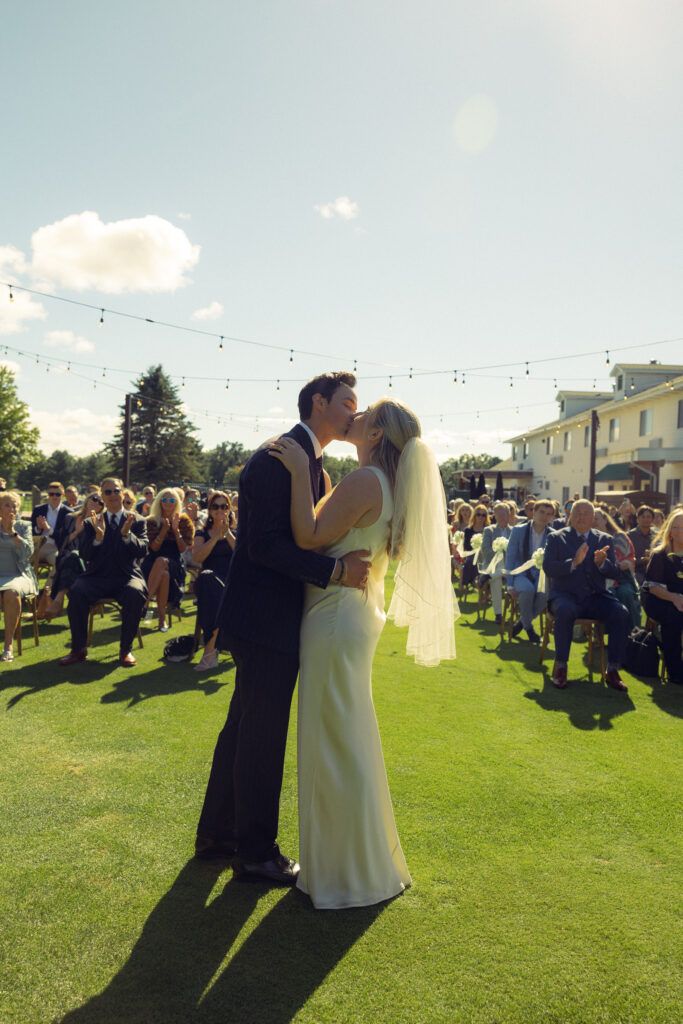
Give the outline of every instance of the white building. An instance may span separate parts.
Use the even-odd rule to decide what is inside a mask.
[[[559,419],[508,439],[512,449],[511,458],[494,468],[503,472],[507,487],[515,484],[525,492],[566,500],[575,493],[585,496],[589,493],[592,409],[596,411],[599,422],[596,446],[596,491],[649,490],[666,492],[669,505],[681,502],[683,467],[683,365],[663,365],[653,360],[650,364],[616,364],[610,373],[614,381],[613,393],[558,391]]]

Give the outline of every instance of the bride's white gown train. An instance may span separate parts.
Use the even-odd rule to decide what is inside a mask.
[[[388,564],[387,547],[393,504],[389,482],[381,471],[373,467],[382,486],[383,504],[379,520],[367,528],[354,528],[325,550],[335,557],[353,550],[369,549],[373,555],[366,593],[330,584],[325,591],[308,585],[301,634],[301,661],[298,698],[299,855],[301,869],[297,886],[311,897],[315,908],[328,909],[371,905],[399,894],[412,883],[396,830],[372,696],[371,675],[374,654],[386,617],[384,609],[384,578]]]

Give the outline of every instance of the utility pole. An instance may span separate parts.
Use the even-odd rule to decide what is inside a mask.
[[[589,487],[589,499],[594,502],[595,496],[596,453],[597,443],[597,435],[600,423],[596,410],[594,408],[591,412],[591,429],[590,452]]]
[[[133,395],[126,393],[125,400],[123,443],[123,481],[125,487],[129,487],[130,481],[130,436]]]

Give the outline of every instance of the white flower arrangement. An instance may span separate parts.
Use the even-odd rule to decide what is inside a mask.
[[[464,531],[458,530],[453,533],[452,539],[454,546],[459,547],[464,541]]]
[[[494,539],[492,545],[492,549],[494,553],[505,553],[507,549],[508,545],[508,539],[503,537]]]
[[[473,534],[470,541],[472,549],[477,552],[481,547],[483,539],[482,535],[480,534]]]
[[[543,567],[544,553],[544,548],[540,547],[535,550],[532,557],[534,563],[534,567],[540,571]]]

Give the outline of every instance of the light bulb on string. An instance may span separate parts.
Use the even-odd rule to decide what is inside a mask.
[[[289,362],[292,363],[293,363],[293,356],[294,354],[293,349],[290,349],[290,355]]]
[[[101,329],[104,325],[104,310],[102,307],[101,312],[101,316],[99,322],[99,326]]]
[[[185,386],[185,379],[183,376],[181,386],[184,390]]]
[[[9,302],[13,303],[14,302],[14,298],[11,285],[9,285]]]
[[[457,376],[457,370],[454,370],[453,373],[454,373],[453,380],[453,384],[457,384],[458,383]]]
[[[513,379],[511,376],[509,379],[509,388],[512,389],[513,387]]]
[[[223,344],[224,336],[220,336],[219,345],[219,350],[223,351]]]
[[[276,391],[279,392],[280,392],[280,382],[279,378],[276,382]]]
[[[635,385],[633,377],[631,379],[630,390],[633,391],[635,390]]]
[[[596,389],[596,382],[594,378],[592,388],[594,392]]]
[[[390,374],[389,378],[388,387],[391,389],[393,386],[392,381],[392,377]]]
[[[606,366],[609,367],[610,365],[610,359],[609,350],[606,350]]]
[[[529,364],[530,363],[526,362],[526,376],[528,377],[530,374],[529,368]]]
[[[465,387],[466,381],[464,373],[461,376],[461,386]]]
[[[230,382],[229,379],[227,379],[225,385],[225,390],[229,390],[229,386]]]
[[[412,367],[410,367],[409,372],[409,381],[412,382],[413,380],[413,372]]]
[[[357,361],[355,358],[353,361],[353,372],[356,373],[357,371]]]
[[[66,372],[69,373],[70,373],[71,369],[70,364],[70,362],[68,362]]]
[[[104,380],[106,377],[106,368],[103,368],[102,373],[102,379]]]
[[[40,357],[36,356],[36,360],[35,365],[38,366],[39,364],[39,358]]]

